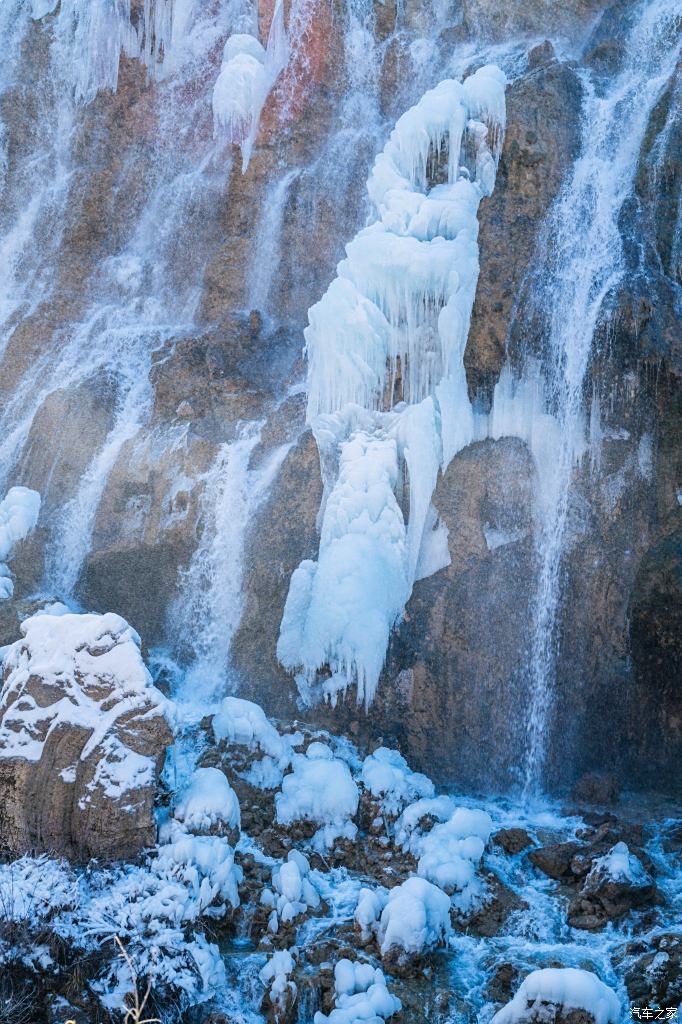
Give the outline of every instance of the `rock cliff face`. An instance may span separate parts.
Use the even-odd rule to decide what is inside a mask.
[[[71,109],[64,80],[49,74],[56,14],[29,23],[18,55],[23,74],[2,93],[2,117],[9,142],[3,224],[12,227],[34,150],[44,154],[55,184],[31,253],[18,249],[16,303],[5,322],[0,387],[3,404],[1,467],[8,480],[40,490],[43,499],[42,521],[13,563],[18,601],[38,592],[124,615],[147,643],[183,656],[172,615],[202,543],[217,527],[206,501],[211,475],[248,423],[259,430],[246,470],[252,490],[262,468],[269,487],[247,510],[240,562],[218,570],[242,579],[223,631],[234,636],[223,673],[272,713],[295,713],[299,692],[276,660],[275,648],[290,575],[301,560],[315,555],[322,485],[315,443],[304,425],[302,336],[307,310],[323,293],[347,242],[366,218],[364,180],[391,122],[437,79],[466,70],[474,55],[502,41],[509,77],[506,136],[493,195],[480,205],[480,278],[465,357],[470,397],[485,411],[506,358],[515,369],[531,354],[546,360],[546,329],[532,301],[548,215],[580,150],[586,68],[601,82],[617,70],[634,4],[581,0],[563,5],[466,0],[440,21],[427,3],[379,4],[362,20],[342,4],[285,5],[294,44],[290,61],[264,106],[257,142],[245,174],[235,148],[212,141],[210,97],[227,28],[173,79],[122,56],[116,86]],[[635,190],[620,214],[628,271],[605,303],[583,389],[583,403],[601,440],[574,473],[562,582],[555,712],[551,725],[549,777],[563,785],[587,769],[617,766],[632,783],[670,785],[679,766],[682,718],[679,687],[680,489],[680,245],[676,214],[682,182],[678,124],[681,91],[672,79],[662,90],[643,143]],[[439,482],[434,504],[447,527],[451,566],[418,583],[391,645],[377,701],[367,714],[352,703],[300,711],[314,721],[334,720],[362,740],[394,737],[417,765],[450,782],[504,787],[515,782],[527,692],[523,674],[538,561],[533,529],[536,470],[524,442],[505,438],[473,444],[455,458]],[[64,148],[41,141],[41,108],[70,117]],[[272,5],[259,5],[260,37],[266,42]]]

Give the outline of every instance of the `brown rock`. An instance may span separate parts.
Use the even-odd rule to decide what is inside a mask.
[[[533,845],[533,841],[525,830],[521,828],[511,828],[507,829],[502,829],[495,833],[492,838],[494,843],[499,846],[507,853],[511,855],[515,855],[528,847]]]
[[[133,857],[155,841],[156,830],[153,809],[158,773],[172,736],[164,716],[162,695],[153,686],[141,658],[136,634],[116,614],[100,615],[34,616],[22,625],[23,638],[11,647],[5,660],[0,711],[0,829],[4,854],[16,857],[30,851],[47,851],[76,859]]]
[[[565,881],[571,878],[572,874],[571,864],[574,856],[582,851],[581,844],[573,842],[553,844],[537,849],[531,850],[528,855],[531,862],[548,877],[561,881]]]

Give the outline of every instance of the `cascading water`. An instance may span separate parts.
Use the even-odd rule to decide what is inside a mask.
[[[562,558],[566,545],[572,474],[585,446],[585,384],[595,332],[606,312],[605,305],[625,272],[619,216],[625,200],[631,192],[650,113],[674,69],[680,53],[680,10],[675,0],[659,0],[641,5],[626,44],[623,68],[611,82],[596,84],[588,74],[582,75],[585,92],[582,119],[582,148],[547,226],[544,247],[545,255],[534,299],[537,309],[548,311],[546,394],[559,428],[552,473],[545,476],[545,490],[540,496],[537,546],[540,564],[531,640],[529,704],[527,710],[528,749],[526,754],[524,788],[527,794],[537,793],[542,787],[555,680],[561,594]]]

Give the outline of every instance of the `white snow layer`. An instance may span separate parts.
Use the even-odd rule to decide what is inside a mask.
[[[35,528],[40,510],[41,500],[39,493],[26,487],[17,486],[10,489],[0,504],[0,600],[12,598],[14,587],[6,561],[9,557],[14,546],[26,537]]]
[[[346,764],[333,756],[332,751],[323,743],[314,743],[304,755],[295,754],[292,763],[293,772],[283,777],[281,792],[275,796],[277,822],[285,825],[304,820],[314,822],[320,826],[312,842],[315,849],[322,852],[330,848],[337,838],[354,839],[358,829],[351,819],[358,809],[359,791]]]
[[[218,768],[204,767],[195,770],[174,811],[174,818],[182,823],[188,831],[195,833],[204,831],[223,825],[228,829],[240,828],[240,809],[237,796],[223,773]]]
[[[365,759],[362,767],[361,778],[364,785],[380,802],[384,813],[393,817],[398,816],[404,807],[420,799],[433,797],[435,792],[433,784],[427,776],[412,771],[406,761],[398,751],[381,746]]]
[[[280,785],[284,770],[289,767],[293,755],[292,742],[297,736],[282,736],[267,718],[260,706],[248,700],[231,696],[224,699],[217,714],[213,717],[212,726],[216,742],[241,745],[252,751],[262,752],[262,758],[253,761],[245,778],[252,784],[260,788],[275,788]]]
[[[514,1024],[528,1020],[534,1004],[540,1009],[543,1004],[553,1004],[566,1010],[580,1009],[589,1012],[594,1018],[595,1024],[617,1024],[621,1018],[619,1000],[615,992],[601,981],[591,972],[575,968],[549,968],[532,972],[524,981],[516,993],[512,1001],[495,1015],[491,1024]]]
[[[117,614],[63,614],[59,608],[56,614],[37,614],[21,623],[22,638],[6,648],[3,665],[4,679],[0,701],[0,758],[20,757],[30,761],[40,761],[45,744],[52,733],[67,726],[89,730],[90,736],[80,753],[82,762],[99,748],[98,763],[92,785],[102,787],[109,797],[116,798],[128,790],[153,784],[155,772],[153,759],[137,753],[124,744],[117,731],[117,722],[137,711],[147,717],[166,714],[167,702],[154,685],[140,653],[139,635]],[[32,680],[41,680],[41,692],[38,700],[31,691]]]
[[[269,930],[274,933],[278,932],[280,923],[286,924],[305,912],[310,908],[315,909],[321,904],[320,895],[310,876],[310,867],[308,859],[299,850],[291,850],[286,861],[272,870],[272,889],[264,889],[261,895],[261,904],[273,908],[269,920]]]
[[[375,934],[382,956],[395,949],[411,955],[419,955],[446,942],[451,933],[450,910],[450,899],[440,888],[425,879],[412,876],[400,885],[388,891],[362,889],[356,910],[355,918],[365,939]]]
[[[400,118],[368,181],[368,191],[379,218],[349,243],[336,277],[319,303],[311,308],[305,334],[308,358],[308,417],[317,439],[325,480],[325,499],[318,561],[305,560],[292,576],[277,649],[281,663],[311,686],[320,668],[328,664],[333,676],[320,689],[334,695],[355,681],[359,703],[373,700],[392,627],[400,617],[416,578],[428,567],[446,565],[442,531],[435,551],[420,553],[425,542],[433,547],[433,513],[431,501],[439,469],[446,467],[456,452],[474,439],[474,414],[468,398],[463,358],[478,275],[477,210],[482,197],[491,193],[505,124],[504,73],[487,65],[463,82],[443,81]],[[409,483],[408,515],[404,497]]]
[[[380,1024],[402,1009],[401,1001],[389,992],[383,972],[367,963],[355,963],[347,959],[342,959],[335,965],[335,1007],[328,1016],[318,1011],[315,1015],[313,1024]]]

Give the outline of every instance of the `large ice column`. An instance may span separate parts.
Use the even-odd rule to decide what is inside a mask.
[[[433,556],[434,517],[431,501],[439,469],[445,468],[455,453],[474,439],[474,415],[468,398],[463,359],[478,275],[477,210],[482,197],[491,193],[505,125],[504,74],[494,66],[483,67],[463,82],[444,80],[399,119],[382,153],[377,157],[367,188],[378,217],[349,243],[335,279],[321,301],[311,308],[305,334],[308,359],[308,416],[317,440],[326,486],[318,561],[305,561],[293,574],[277,651],[281,662],[310,687],[322,669],[332,674],[319,685],[329,695],[356,682],[358,700],[368,704],[374,696],[392,627],[401,616],[417,576],[439,567]],[[419,554],[429,542],[429,557]]]

